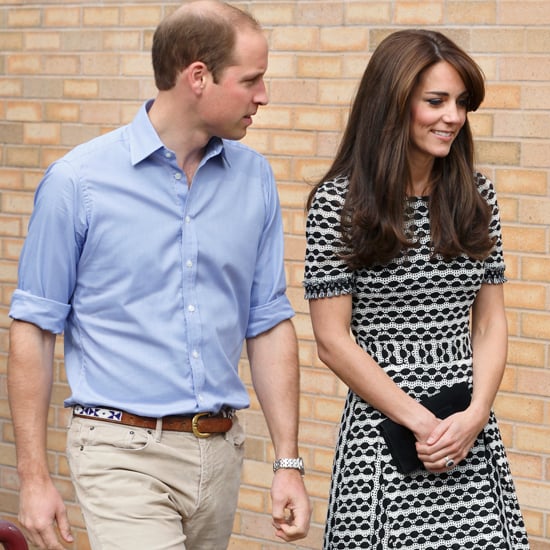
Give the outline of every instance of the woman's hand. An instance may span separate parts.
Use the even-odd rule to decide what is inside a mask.
[[[474,407],[470,407],[464,411],[456,413],[443,420],[440,420],[435,428],[424,441],[419,440],[416,445],[418,455],[427,470],[434,473],[440,473],[448,471],[463,460],[468,454],[479,434],[488,421],[489,412],[482,413]]]

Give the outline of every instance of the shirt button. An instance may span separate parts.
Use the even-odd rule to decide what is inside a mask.
[[[196,308],[195,307],[194,305],[190,305],[189,304],[188,309],[190,312],[194,312]]]
[[[186,267],[190,268],[193,267],[193,262],[191,260],[187,260],[186,265]]]
[[[192,354],[193,358],[198,358],[199,356],[199,352],[197,350],[193,350]]]
[[[168,151],[167,150],[164,154],[166,158],[172,158],[172,153]]]
[[[174,176],[176,180],[180,180],[182,178],[182,174],[178,172],[179,173],[175,173]]]
[[[190,216],[186,216],[185,218],[185,222],[188,223],[190,223],[191,219]]]

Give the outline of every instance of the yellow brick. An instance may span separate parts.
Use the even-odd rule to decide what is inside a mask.
[[[21,223],[19,218],[5,215],[0,215],[0,234],[4,235],[13,236],[19,236],[21,233]],[[2,175],[0,171],[1,176]]]
[[[239,508],[246,510],[258,512],[265,512],[266,508],[265,495],[266,495],[265,490],[256,490],[249,488],[243,488],[239,492],[239,499],[238,504]]]
[[[519,142],[506,142],[502,141],[496,142],[482,140],[478,140],[476,145],[478,161],[483,164],[492,164],[515,165],[519,164],[521,148]]]
[[[543,343],[528,342],[524,342],[510,339],[508,349],[508,362],[519,365],[531,367],[544,367],[545,355],[545,347]]]
[[[342,24],[344,19],[344,6],[342,2],[326,1],[317,1],[312,3],[302,2],[296,2],[296,9],[295,20],[297,25],[309,25],[330,26]]]
[[[501,84],[489,83],[486,87],[486,95],[483,103],[482,108],[515,109],[519,109],[522,95],[522,91],[520,86],[516,84]]]
[[[332,78],[340,76],[342,72],[342,61],[341,56],[314,55],[300,55],[297,59],[297,76],[303,78]]]
[[[40,25],[41,19],[41,14],[40,9],[34,8],[24,8],[12,7],[7,13],[7,27],[35,27]]]
[[[0,47],[3,52],[14,51],[18,51],[23,50],[24,46],[24,37],[23,33],[17,32],[0,32]]]
[[[35,144],[54,145],[59,144],[60,138],[60,128],[59,124],[53,123],[26,123],[24,126],[24,144]]]
[[[545,285],[529,283],[519,283],[509,282],[505,287],[506,306],[515,308],[544,310],[546,305],[546,290]]]
[[[421,2],[409,1],[395,1],[395,23],[399,24],[414,25],[431,25],[443,23],[443,15],[442,4],[438,2],[425,1]]]
[[[550,509],[550,484],[544,483],[521,480],[516,480],[516,488],[520,505],[528,505],[538,509]]]
[[[548,9],[548,4],[546,0],[532,1],[518,3],[518,2],[503,1],[499,2],[499,21],[501,25],[533,25],[538,26],[550,23],[550,12]]]
[[[295,23],[295,6],[291,3],[258,2],[253,2],[250,7],[250,12],[264,27],[274,25],[289,25]]]
[[[77,51],[95,51],[100,52],[102,48],[102,32],[94,30],[84,30],[81,29],[77,30],[65,30],[62,37],[63,42],[62,47],[63,50],[72,52]]]
[[[500,29],[490,28],[485,29],[481,28],[475,31],[471,36],[471,42],[470,47],[472,51],[483,53],[492,52],[496,52],[500,53],[507,52],[515,52],[522,51],[525,40],[525,34],[523,29],[509,28],[504,28]]]
[[[342,404],[341,399],[331,398],[322,398],[320,397],[315,400],[314,407],[315,419],[337,423],[339,422],[342,414]]]
[[[80,69],[80,62],[78,56],[62,55],[45,55],[43,58],[44,69],[43,74],[77,75]]]
[[[541,478],[543,471],[542,458],[538,456],[517,453],[508,451],[507,454],[513,476],[517,477],[537,479]]]
[[[518,168],[516,169],[505,169],[497,170],[497,174],[496,181],[498,185],[498,190],[509,193],[514,193],[530,195],[545,195],[547,190],[547,175],[545,171],[529,170]]]
[[[119,25],[120,21],[120,16],[119,9],[115,7],[95,7],[91,8],[83,8],[83,22],[84,26],[110,26]]]
[[[5,115],[7,120],[16,121],[32,121],[36,122],[42,120],[42,112],[41,107],[38,103],[29,101],[8,101],[6,107],[6,113]]]
[[[499,206],[501,221],[506,222],[518,222],[518,200],[501,196],[499,200]]]
[[[550,74],[550,59],[548,56],[540,57],[542,56],[525,55],[523,56],[516,56],[502,57],[501,69],[501,77],[504,81],[509,80],[516,81],[520,80],[529,81],[539,81],[544,74]]]
[[[134,55],[123,55],[120,61],[121,67],[121,72],[123,75],[134,76],[149,76],[152,78],[153,73],[149,57],[143,54],[138,54]]]
[[[294,163],[293,178],[298,181],[303,181],[309,184],[317,183],[326,172],[330,166],[330,162],[331,161],[317,158],[310,160],[299,160]],[[304,193],[302,204],[304,204],[308,193]]]
[[[320,49],[323,51],[362,51],[366,49],[368,42],[368,29],[350,27],[331,27],[321,29],[320,38]]]
[[[391,16],[391,5],[387,2],[379,2],[372,0],[368,2],[346,2],[345,20],[346,24],[386,24],[390,22]]]
[[[91,53],[89,54],[84,54],[80,56],[80,72],[88,76],[97,75],[103,76],[110,75],[114,76],[120,74],[120,60],[119,56],[112,53]]]
[[[322,104],[331,105],[342,105],[349,106],[356,92],[357,84],[356,80],[343,80],[341,81],[329,81],[329,83],[323,84],[320,88],[319,100]]]
[[[529,197],[523,198],[519,201],[520,210],[519,208],[519,221],[525,224],[550,225],[550,198],[546,199],[539,198],[537,199]]]
[[[63,84],[64,96],[71,98],[97,98],[99,90],[99,85],[97,80],[89,79],[66,79]]]
[[[45,104],[44,119],[48,121],[78,122],[80,115],[80,107],[78,103],[50,102]]]
[[[140,47],[141,36],[139,31],[129,31],[118,29],[115,31],[106,31],[103,36],[103,48],[108,51],[117,51],[122,50],[126,51],[131,50],[138,50]],[[150,55],[147,51],[147,59],[150,63]]]
[[[9,97],[17,97],[22,95],[23,84],[21,79],[13,78],[0,78],[0,96]]]
[[[526,50],[529,52],[546,53],[549,48],[548,44],[550,44],[550,30],[547,28],[538,28],[530,28],[525,31]]]
[[[296,74],[296,55],[287,53],[273,52],[269,57],[269,64],[266,76],[267,81],[272,78],[278,77],[276,78],[294,77]]]
[[[295,132],[273,132],[272,141],[272,152],[275,154],[292,154],[297,156],[302,155],[312,155],[315,151],[315,135],[312,133],[293,131]]]
[[[277,50],[288,50],[309,51],[318,47],[319,41],[319,29],[311,27],[294,27],[290,28],[278,27],[273,29],[271,36],[271,47]]]
[[[266,128],[289,129],[293,126],[293,110],[288,107],[267,106],[267,108],[263,108],[258,111],[254,118],[254,124],[256,128]]]
[[[550,392],[550,372],[546,369],[518,369],[517,382],[517,391],[525,394],[529,394],[547,397]],[[548,317],[546,316],[533,316],[532,323],[540,322],[538,324],[546,324],[546,332],[550,332],[550,325]],[[535,338],[545,338],[544,335],[542,337],[534,334],[525,334],[528,336]]]
[[[495,412],[498,418],[519,422],[542,423],[544,419],[544,402],[540,399],[511,395],[500,392],[496,398],[494,406]]]
[[[41,68],[40,58],[34,54],[14,54],[7,56],[7,68],[10,73],[19,74],[36,74],[40,72]]]
[[[52,6],[50,7],[45,7],[43,11],[43,18],[44,26],[49,27],[61,27],[65,28],[70,27],[75,27],[80,25],[80,8],[76,7],[66,6],[60,7]]]
[[[530,138],[550,138],[550,115],[532,114],[521,112],[516,113],[502,113],[495,117],[495,136],[501,136],[508,137],[512,136]]]
[[[300,103],[317,103],[318,95],[318,83],[313,80],[296,79],[290,80],[282,79],[270,82],[270,100],[271,104],[278,104],[295,103],[298,99]]]
[[[162,11],[161,7],[152,5],[142,5],[138,6],[123,6],[121,9],[122,15],[121,19],[123,25],[129,27],[134,26],[142,28],[143,27],[148,28],[155,27],[162,18]]]
[[[25,41],[25,48],[27,51],[38,50],[59,50],[61,42],[60,34],[57,32],[35,32],[33,33],[27,33]]]
[[[471,113],[468,117],[473,134],[475,139],[479,139],[481,137],[491,137],[493,134],[493,126],[494,116],[485,112],[480,112],[476,113]]]
[[[262,550],[265,548],[261,542],[256,542],[242,538],[233,534],[231,538],[229,543],[228,550]]]
[[[451,1],[447,2],[445,13],[445,21],[447,25],[463,24],[494,24],[496,21],[496,3],[494,0],[486,1],[476,1],[475,5],[470,1]]]
[[[7,146],[5,151],[6,155],[6,163],[11,166],[24,167],[40,167],[40,152],[38,148],[34,147],[17,147]]]
[[[521,107],[525,109],[543,109],[547,110],[550,109],[550,86],[537,83],[530,85],[528,83],[523,85],[522,90],[522,102]]]
[[[523,277],[527,280],[533,280],[544,281],[550,284],[550,258],[546,256],[537,257],[527,256],[522,259],[522,271]]]
[[[544,531],[544,517],[541,511],[530,510],[525,507],[522,509],[522,513],[527,531],[530,537],[537,536],[541,536]],[[538,550],[533,545],[534,542],[531,537],[531,550]],[[548,550],[548,547],[545,548],[540,545],[539,550]]]
[[[544,252],[546,247],[545,240],[546,239],[545,230],[541,228],[528,228],[516,226],[511,227],[503,227],[503,238],[506,244],[506,249],[512,251],[537,252]]]
[[[550,157],[548,154],[548,142],[533,142],[527,141],[522,144],[522,160],[524,165],[528,166],[541,168],[542,167],[550,168]]]

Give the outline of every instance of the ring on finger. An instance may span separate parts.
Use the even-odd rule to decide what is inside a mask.
[[[454,460],[448,456],[446,456],[444,460],[445,460],[445,468],[450,469],[448,468],[452,468],[455,464]]]

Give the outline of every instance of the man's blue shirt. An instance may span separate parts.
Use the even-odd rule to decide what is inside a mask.
[[[18,289],[14,293],[9,315],[55,333],[65,333],[65,365],[72,393],[65,405],[109,406],[140,415],[157,416],[219,410],[223,406],[239,409],[248,406],[248,394],[236,371],[244,338],[256,336],[294,315],[285,293],[282,222],[276,187],[270,166],[260,154],[237,142],[213,138],[189,188],[184,172],[177,165],[174,153],[163,146],[148,117],[146,103],[131,124],[79,146],[48,168],[36,192],[34,209],[20,260]]]

